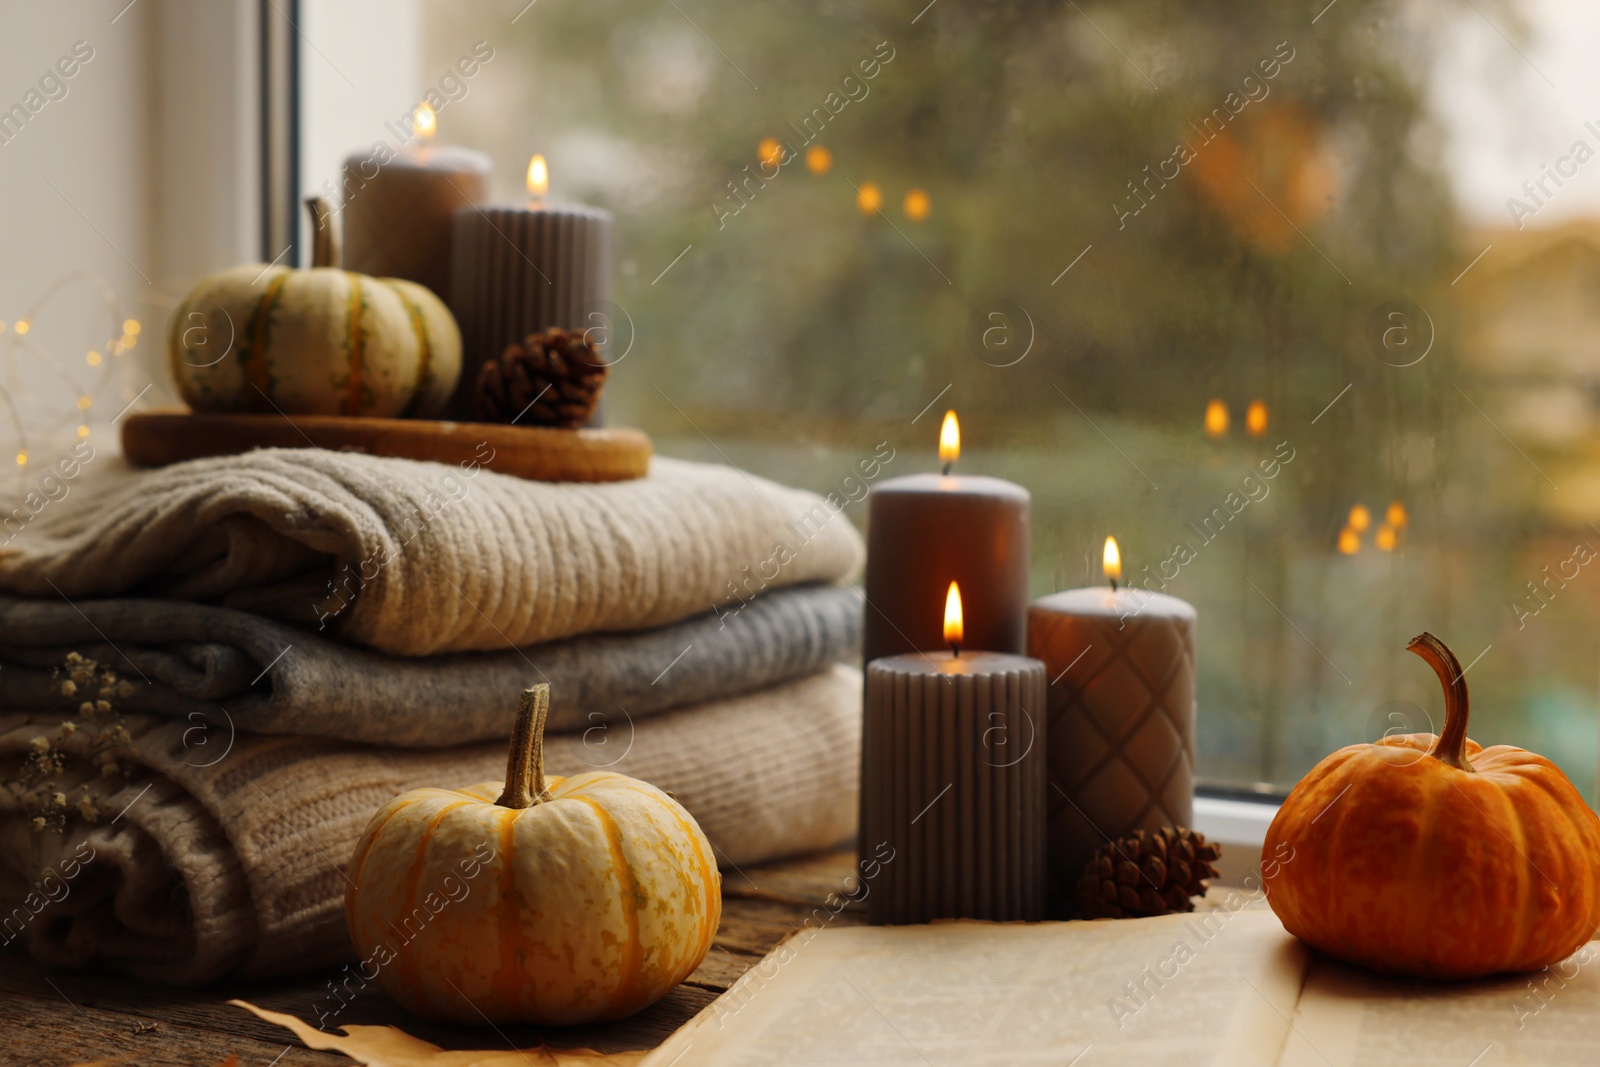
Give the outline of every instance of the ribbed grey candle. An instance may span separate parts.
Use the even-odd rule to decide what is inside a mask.
[[[588,206],[533,201],[523,205],[460,209],[453,220],[452,285],[448,303],[460,326],[463,342],[462,376],[449,412],[459,419],[475,419],[474,399],[478,372],[483,362],[534,332],[551,328],[594,331],[597,339],[609,333],[611,214]]]
[[[999,921],[1042,920],[1046,910],[1046,685],[1044,664],[1028,657],[984,652],[941,652],[880,658],[867,665],[861,784],[860,850],[876,854],[885,844],[894,850],[869,887],[868,910],[872,923],[921,923],[941,918],[969,918]]]

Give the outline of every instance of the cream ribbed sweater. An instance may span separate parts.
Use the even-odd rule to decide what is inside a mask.
[[[198,460],[155,470],[132,470],[112,456],[95,460],[63,500],[48,505],[0,550],[0,591],[50,599],[150,595],[211,602],[307,626],[324,620],[341,638],[399,656],[519,647],[588,632],[644,630],[745,600],[763,589],[846,577],[861,563],[862,542],[849,521],[818,497],[727,467],[656,458],[646,479],[602,484],[545,483],[447,465],[298,448]]]

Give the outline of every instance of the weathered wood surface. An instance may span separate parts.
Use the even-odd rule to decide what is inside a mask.
[[[331,1011],[337,1004],[327,984],[343,974],[339,969],[272,982],[224,982],[200,990],[176,990],[117,976],[44,971],[19,951],[0,951],[0,1064],[18,1067],[59,1067],[100,1061],[154,1067],[210,1067],[236,1055],[239,1067],[351,1064],[342,1054],[308,1050],[284,1030],[224,1002],[233,997],[268,1009],[293,1014],[315,1025],[320,1010]],[[327,1020],[329,1030],[348,1023],[393,1025],[447,1049],[529,1048],[545,1040],[554,1047],[585,1046],[607,1051],[653,1048],[731,985],[783,937],[812,917],[813,924],[856,925],[865,922],[864,906],[849,902],[835,914],[843,898],[829,895],[854,889],[854,855],[846,851],[763,867],[724,872],[724,914],[711,954],[684,984],[655,1006],[622,1023],[570,1028],[499,1027],[499,1031],[429,1023],[409,1014],[373,983],[345,1001],[345,1007]]]

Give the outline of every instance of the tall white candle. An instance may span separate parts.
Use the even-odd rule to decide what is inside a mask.
[[[485,154],[458,147],[438,147],[433,144],[434,118],[424,104],[414,120],[419,140],[388,157],[352,155],[345,162],[342,194],[343,268],[378,277],[399,277],[419,282],[447,301],[450,293],[452,223],[457,209],[485,203],[488,198],[490,160]]]

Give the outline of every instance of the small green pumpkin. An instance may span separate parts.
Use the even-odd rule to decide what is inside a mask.
[[[318,239],[311,269],[246,264],[210,275],[192,289],[174,313],[169,332],[170,365],[182,397],[195,411],[374,416],[428,416],[441,411],[454,391],[460,373],[462,345],[459,330],[449,310],[435,294],[418,283],[400,279],[378,279],[328,266],[335,254],[332,241]],[[324,233],[327,215],[313,210]]]

